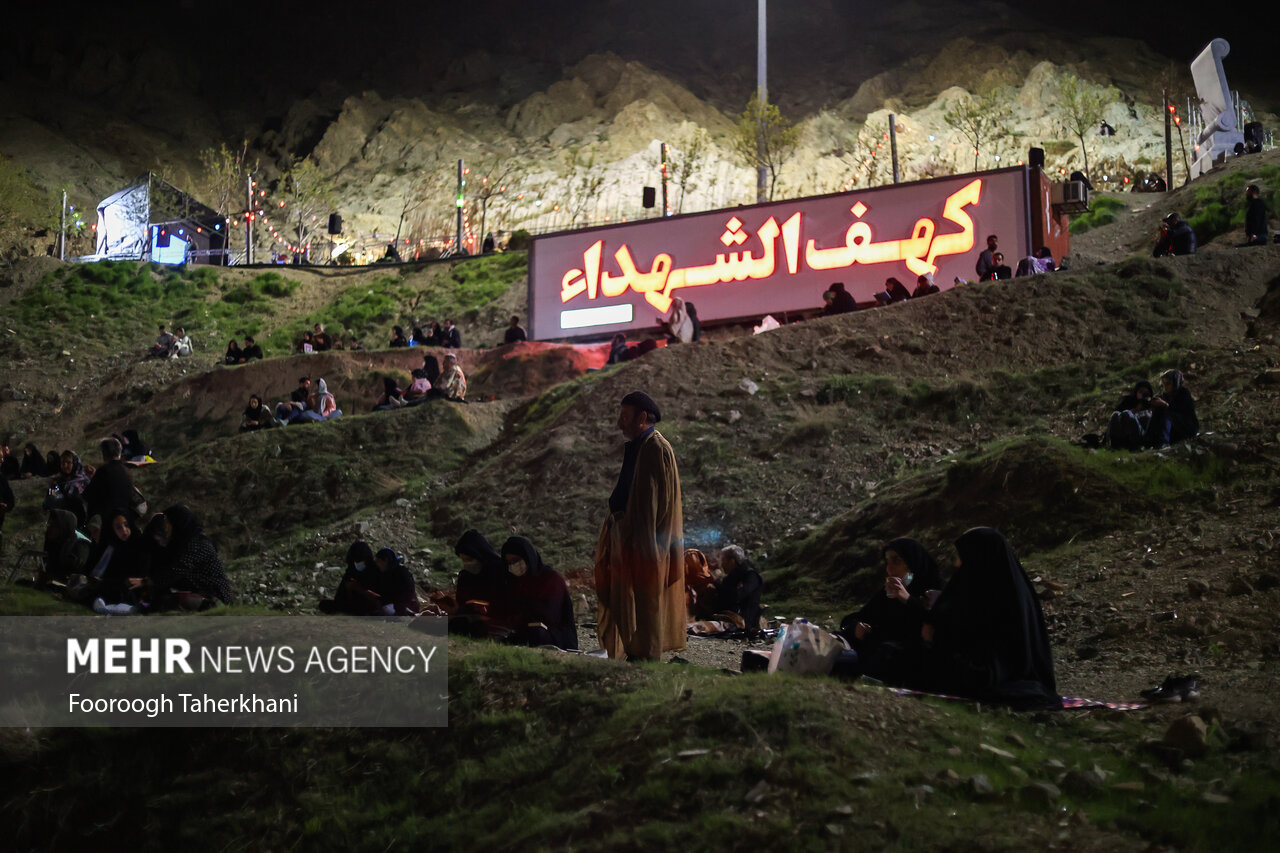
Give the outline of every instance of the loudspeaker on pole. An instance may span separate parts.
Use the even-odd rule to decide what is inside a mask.
[[[1043,171],[1045,164],[1045,157],[1043,148],[1037,147],[1030,147],[1028,162],[1032,168],[1039,168]]]
[[[336,213],[331,213],[328,222],[328,233],[331,235],[337,235],[342,233],[343,224],[341,215]]]

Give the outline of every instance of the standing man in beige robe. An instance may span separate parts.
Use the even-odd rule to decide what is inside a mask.
[[[678,471],[673,450],[665,438],[653,428],[662,418],[656,402],[642,392],[632,392],[622,399],[617,424],[626,439],[622,469],[609,500],[609,512],[601,531],[595,553],[595,576],[598,599],[598,637],[610,657],[634,660],[659,660],[664,651],[685,649],[686,626],[682,502]]]

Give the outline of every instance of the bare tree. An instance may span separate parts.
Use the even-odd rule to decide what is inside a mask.
[[[943,117],[945,122],[954,129],[959,131],[972,146],[974,154],[974,171],[978,170],[979,158],[982,147],[1006,134],[1010,116],[1008,109],[991,93],[976,98],[966,93],[954,101]]]
[[[1075,136],[1079,140],[1084,162],[1084,172],[1086,176],[1090,175],[1088,149],[1086,139],[1097,131],[1103,119],[1107,105],[1118,98],[1118,93],[1111,87],[1093,87],[1069,71],[1063,77],[1059,85],[1059,108],[1060,120],[1063,130]]]
[[[748,103],[746,109],[738,116],[731,142],[732,151],[745,166],[755,169],[762,167],[768,170],[770,176],[768,200],[773,200],[781,167],[792,157],[799,142],[800,129],[783,116],[776,105],[765,102],[758,91]]]
[[[487,218],[491,207],[496,208],[508,197],[507,193],[517,186],[522,176],[518,168],[509,159],[491,158],[481,161],[471,169],[471,177],[468,183],[471,198],[479,209],[480,219],[479,233],[482,240],[487,232]]]
[[[197,189],[205,203],[221,215],[226,216],[243,207],[246,176],[249,170],[247,159],[248,142],[244,140],[238,149],[229,149],[225,143],[216,148],[205,148],[200,155],[203,172],[197,184]]]
[[[565,208],[571,226],[583,220],[589,205],[598,200],[598,196],[606,181],[604,172],[597,167],[594,152],[583,159],[578,149],[570,149],[565,155],[565,163],[570,172],[568,193]]]
[[[277,193],[285,200],[284,216],[287,227],[292,227],[296,236],[296,247],[306,252],[313,238],[324,226],[321,222],[321,217],[326,217],[335,202],[336,196],[332,183],[315,162],[309,158],[295,157],[287,171],[282,175],[277,184]]]
[[[694,126],[693,130],[682,135],[670,149],[668,159],[668,169],[678,191],[676,213],[682,213],[686,195],[693,193],[700,187],[704,177],[703,172],[710,160],[711,148],[710,136],[705,130]]]

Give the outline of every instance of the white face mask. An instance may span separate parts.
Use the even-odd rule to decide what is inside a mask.
[[[465,557],[461,558],[462,571],[475,574],[480,572],[481,566],[480,562],[476,560]]]
[[[525,575],[527,571],[527,565],[525,561],[522,560],[517,562],[509,564],[508,565],[509,572],[514,576],[519,577]]]
[[[363,572],[366,568],[366,563],[362,562],[355,562],[353,568],[358,572]]]

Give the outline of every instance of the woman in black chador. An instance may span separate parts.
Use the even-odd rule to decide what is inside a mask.
[[[920,650],[922,629],[930,602],[929,594],[942,589],[943,583],[937,563],[921,543],[911,538],[898,538],[885,545],[881,552],[885,562],[885,583],[860,610],[846,617],[841,624],[840,632],[857,656],[853,659],[847,653],[840,658],[840,674],[851,674],[848,669],[856,664],[857,671],[888,683],[900,683],[909,657]]]
[[[503,544],[502,553],[511,577],[510,586],[511,610],[504,615],[512,632],[506,639],[508,643],[533,646],[552,645],[568,650],[578,650],[576,627],[571,600],[566,583],[559,573],[544,563],[531,541],[523,537],[511,537]]]
[[[1002,534],[993,528],[980,527],[969,530],[956,541],[958,568],[926,616],[922,636],[931,646],[911,687],[1026,708],[1061,707],[1061,699],[1056,690],[1050,644],[1040,604],[1014,552]]]

